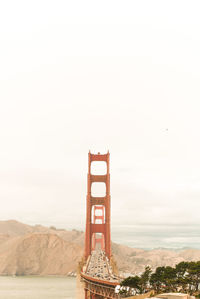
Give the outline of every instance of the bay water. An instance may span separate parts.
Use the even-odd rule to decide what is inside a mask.
[[[70,277],[45,277],[23,276],[18,276],[14,277],[6,276],[0,276],[0,299],[76,299],[76,294],[77,282],[76,278]]]

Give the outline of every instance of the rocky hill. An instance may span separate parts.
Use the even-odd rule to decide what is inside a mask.
[[[76,272],[77,265],[83,254],[84,238],[84,233],[76,230],[70,231],[57,229],[53,227],[49,228],[40,225],[32,226],[21,223],[14,220],[0,221],[0,275],[66,275],[70,272]],[[112,250],[114,257],[117,262],[120,271],[130,273],[138,273],[142,271],[146,265],[150,265],[154,270],[157,266],[166,265],[174,265],[184,260],[189,261],[195,260],[200,260],[200,250],[194,249],[189,249],[177,251],[160,249],[149,250],[137,249],[113,243]]]
[[[136,249],[117,244],[112,244],[112,250],[117,261],[118,267],[120,271],[128,273],[138,274],[144,270],[145,266],[150,265],[153,271],[159,266],[174,266],[182,261],[195,261],[200,260],[200,250],[196,249],[189,249],[176,251],[174,250],[160,249],[146,250],[140,249]]]
[[[16,274],[17,275],[65,275],[69,272],[75,270],[79,260],[82,252],[82,248],[78,245],[64,240],[55,234],[48,234],[41,233],[37,234],[30,234],[22,237],[14,238],[4,244],[0,249],[0,273],[4,275]]]

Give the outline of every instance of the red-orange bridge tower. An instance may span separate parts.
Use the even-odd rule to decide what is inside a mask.
[[[85,246],[85,257],[86,261],[89,255],[91,255],[91,251],[94,250],[98,243],[100,243],[101,249],[104,250],[106,255],[110,260],[111,254],[111,248],[110,225],[110,181],[109,164],[110,156],[109,152],[106,154],[91,154],[89,151],[88,158],[88,173],[87,196],[87,204],[86,223]],[[107,166],[107,170],[106,174],[102,175],[95,175],[91,173],[91,165],[93,161],[106,162]],[[104,197],[93,197],[91,192],[93,183],[105,183],[106,189],[106,193]],[[97,214],[100,210],[101,215]]]
[[[88,158],[88,173],[87,196],[86,230],[85,237],[85,262],[82,266],[80,274],[81,278],[84,283],[85,299],[118,299],[120,298],[119,294],[115,292],[115,287],[120,284],[120,279],[117,274],[116,266],[111,257],[111,244],[110,221],[110,176],[109,163],[110,156],[109,152],[106,154],[91,154],[89,151]],[[106,163],[107,168],[104,174],[93,174],[91,166],[93,162],[102,162]],[[105,192],[104,196],[99,197],[98,194],[94,196],[92,187],[94,183],[101,183],[105,184]],[[98,249],[100,245],[101,250]]]

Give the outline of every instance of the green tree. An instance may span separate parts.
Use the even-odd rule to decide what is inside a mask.
[[[161,291],[162,283],[163,283],[162,279],[162,275],[160,271],[156,271],[158,270],[156,269],[155,273],[152,274],[150,278],[150,283],[152,287],[156,292],[157,293],[159,293]]]
[[[197,263],[193,262],[190,262],[189,264],[188,271],[188,275],[190,282],[191,287],[190,288],[190,292],[194,289],[195,292],[198,291],[198,287],[200,283],[200,261],[196,262]]]
[[[146,289],[149,287],[149,283],[151,275],[152,270],[151,269],[148,265],[146,268],[145,266],[145,270],[144,272],[141,276],[140,279],[140,283],[139,281],[140,285],[141,291],[143,293],[145,293]]]
[[[177,287],[178,291],[187,292],[188,288],[189,283],[190,285],[190,280],[188,276],[189,262],[183,262],[185,261],[181,262],[175,266],[176,272],[176,279]]]
[[[178,264],[174,267],[167,266],[157,267],[153,274],[150,267],[146,267],[144,272],[140,277],[138,276],[129,277],[122,281],[121,286],[127,286],[136,289],[140,293],[145,293],[148,288],[153,289],[156,293],[167,292],[171,291],[174,292],[179,291],[184,292],[188,292],[192,295],[198,296],[199,292],[200,278],[200,261],[195,262],[182,262]]]
[[[134,276],[132,277],[130,276],[128,277],[121,282],[121,286],[125,286],[133,288],[139,290],[140,294],[141,292],[141,285],[140,280],[142,279],[138,276]]]
[[[163,283],[164,283],[166,287],[166,291],[172,291],[172,292],[176,291],[177,286],[176,275],[176,269],[173,268],[169,266],[168,266],[166,267],[165,267],[163,275]]]

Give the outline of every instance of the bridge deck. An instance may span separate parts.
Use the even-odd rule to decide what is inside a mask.
[[[91,255],[88,259],[86,266],[83,272],[82,273],[84,277],[88,279],[91,278],[91,280],[96,281],[98,280],[100,282],[102,281],[103,283],[107,282],[107,284],[114,285],[116,285],[120,283],[118,277],[114,274],[108,258],[106,256],[104,251],[100,250],[94,250],[96,251],[92,251]]]

